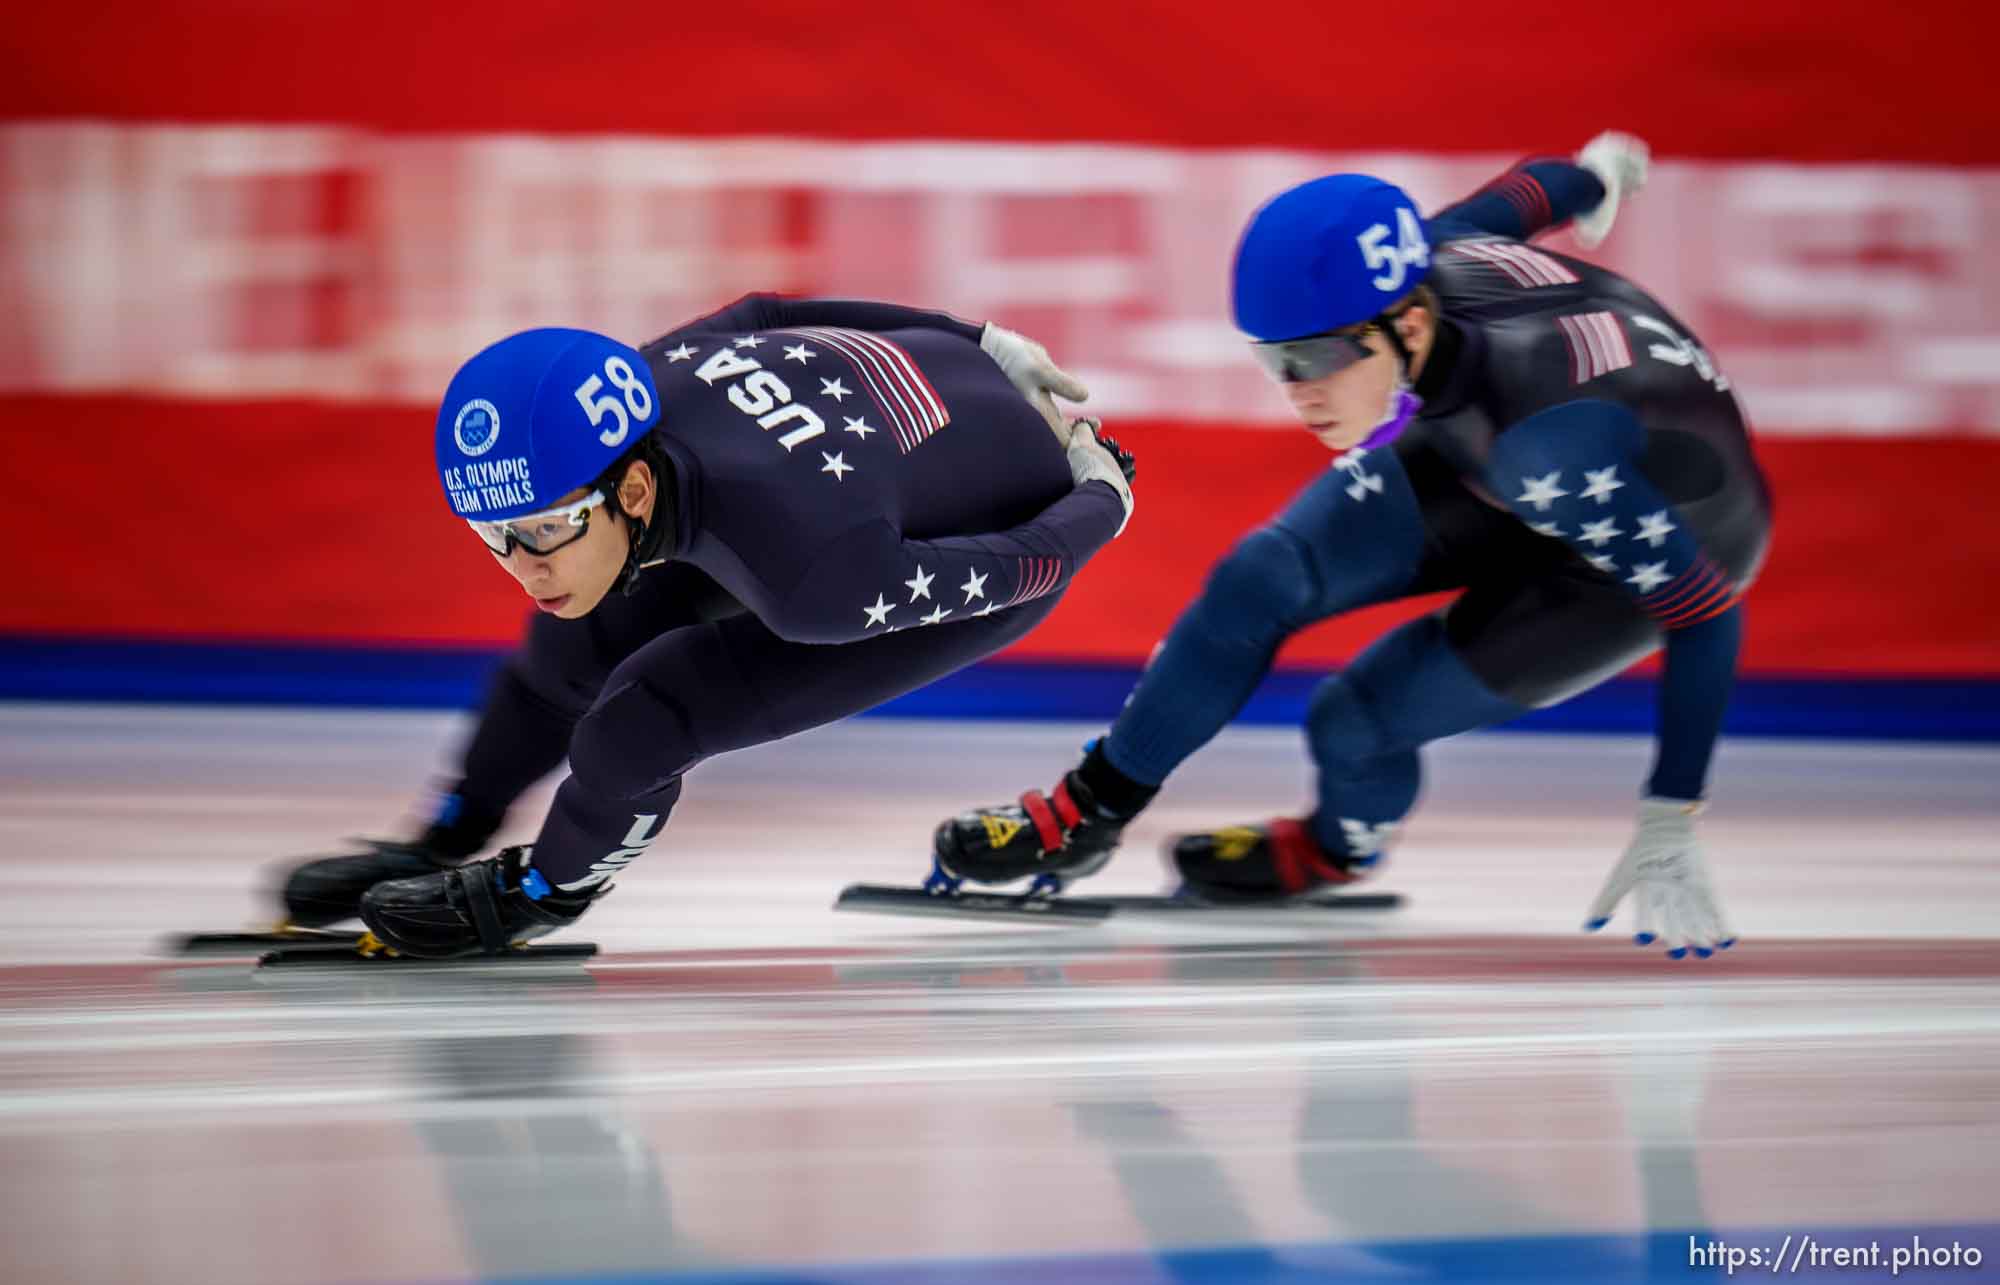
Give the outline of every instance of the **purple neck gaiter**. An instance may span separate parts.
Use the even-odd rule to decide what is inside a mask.
[[[1387,444],[1399,436],[1422,407],[1422,399],[1399,379],[1397,385],[1391,394],[1385,416],[1359,444],[1359,448],[1372,450]]]

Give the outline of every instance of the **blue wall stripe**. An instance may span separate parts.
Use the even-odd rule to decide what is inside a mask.
[[[0,699],[453,708],[475,705],[503,652],[485,648],[405,648],[0,638]],[[1740,681],[1727,726],[1737,735],[1983,741],[2000,740],[2000,679],[1788,678],[1756,677]],[[893,717],[1107,721],[1115,715],[1138,674],[1132,665],[989,661],[889,703],[876,713]],[[1653,682],[1620,678],[1558,707],[1535,712],[1508,726],[1519,731],[1645,733],[1653,729]],[[1279,725],[1298,724],[1319,671],[1279,670],[1259,686],[1240,721]]]

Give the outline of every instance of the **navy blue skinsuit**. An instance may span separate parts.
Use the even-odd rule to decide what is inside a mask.
[[[1427,221],[1441,322],[1415,387],[1424,404],[1409,428],[1386,449],[1350,451],[1222,560],[1169,635],[1103,744],[1106,759],[1129,781],[1156,786],[1240,709],[1285,638],[1315,621],[1380,602],[1451,589],[1464,591],[1447,609],[1392,631],[1313,693],[1306,729],[1321,774],[1312,834],[1327,852],[1360,864],[1372,860],[1419,793],[1419,745],[1572,697],[1665,645],[1657,763],[1647,791],[1667,798],[1700,798],[1733,677],[1744,612],[1738,600],[1761,564],[1769,527],[1769,497],[1729,382],[1686,326],[1652,297],[1614,273],[1527,243],[1532,236],[1598,206],[1605,192],[1591,172],[1563,161],[1527,163]]]
[[[534,866],[554,886],[575,891],[604,883],[656,838],[691,766],[711,755],[777,739],[863,711],[1017,642],[1051,611],[1077,570],[1121,528],[1123,504],[1105,482],[1075,485],[1057,437],[978,345],[980,328],[942,314],[868,302],[791,300],[758,294],[643,347],[662,396],[656,436],[672,466],[663,488],[673,525],[659,563],[646,567],[632,596],[612,595],[580,621],[539,616],[497,678],[430,841],[455,856],[478,850],[519,792],[568,757],[571,767],[536,843]]]

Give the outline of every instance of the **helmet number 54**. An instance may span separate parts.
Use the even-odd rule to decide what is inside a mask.
[[[616,428],[603,428],[598,439],[607,447],[619,446],[629,434],[632,419],[645,420],[653,411],[652,394],[639,378],[630,364],[621,357],[613,354],[604,361],[604,376],[593,374],[575,389],[574,396],[586,413],[593,428],[603,425],[607,416],[616,417]],[[623,396],[602,395],[605,376]]]
[[[1427,267],[1429,263],[1429,248],[1417,218],[1408,207],[1398,207],[1397,212],[1397,245],[1386,244],[1391,229],[1384,223],[1374,224],[1356,238],[1366,266],[1379,272],[1370,281],[1380,291],[1391,293],[1398,291],[1406,280],[1410,266]]]

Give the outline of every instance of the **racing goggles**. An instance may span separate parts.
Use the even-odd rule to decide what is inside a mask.
[[[1355,328],[1318,334],[1295,339],[1251,343],[1252,352],[1259,365],[1279,383],[1307,382],[1328,377],[1359,363],[1373,354],[1361,339],[1373,322]]]
[[[581,538],[587,533],[590,511],[605,502],[605,496],[599,491],[594,490],[584,498],[568,505],[501,521],[467,521],[470,527],[496,556],[506,558],[516,545],[533,555],[545,556]]]

